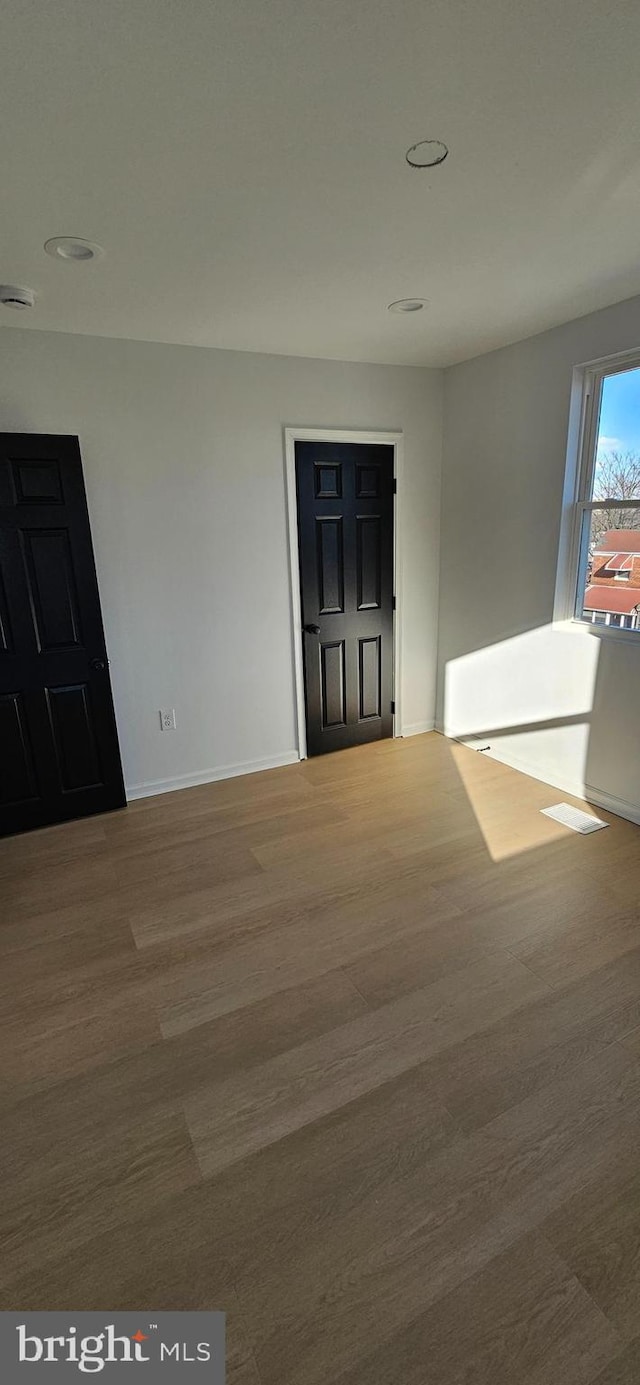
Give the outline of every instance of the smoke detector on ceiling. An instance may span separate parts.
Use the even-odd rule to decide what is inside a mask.
[[[33,307],[35,303],[35,295],[34,291],[27,287],[11,285],[0,285],[0,305],[10,307],[22,311]]]

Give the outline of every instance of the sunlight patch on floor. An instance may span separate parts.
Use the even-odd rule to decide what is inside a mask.
[[[451,741],[451,754],[492,861],[499,862],[574,835],[571,829],[542,815],[541,809],[559,802],[558,790],[522,775],[514,776],[512,771],[499,762]],[[587,804],[579,803],[584,812],[592,812]]]

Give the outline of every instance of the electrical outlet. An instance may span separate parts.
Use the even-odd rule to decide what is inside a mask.
[[[160,710],[159,715],[160,716],[161,730],[167,730],[176,729],[176,714],[175,709],[170,709],[168,710]]]

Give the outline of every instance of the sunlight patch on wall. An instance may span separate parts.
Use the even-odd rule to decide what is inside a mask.
[[[523,794],[520,780],[514,784],[501,762],[557,785],[564,784],[566,791],[578,796],[583,792],[591,733],[591,717],[601,642],[569,628],[548,624],[449,660],[445,669],[444,734],[485,752],[472,759],[460,748],[453,748],[454,759],[491,857],[496,861],[549,844],[565,834],[567,829],[540,815],[540,809],[557,801],[557,792],[531,778],[531,790]],[[502,776],[502,792],[495,792]]]
[[[601,643],[583,632],[561,626],[545,625],[448,661],[445,672],[443,727],[446,735],[475,744],[491,743],[491,753],[556,782],[569,781],[575,792],[582,792],[589,745],[589,728]]]

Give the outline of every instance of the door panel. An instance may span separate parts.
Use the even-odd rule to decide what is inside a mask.
[[[358,610],[373,609],[380,609],[382,596],[381,585],[381,521],[378,515],[356,517],[358,602]]]
[[[329,464],[315,463],[314,468],[315,494],[318,499],[337,499],[342,497],[342,468],[340,463]]]
[[[320,645],[322,704],[322,725],[324,729],[346,725],[346,700],[344,642]]]
[[[36,641],[40,652],[69,648],[80,644],[81,637],[75,581],[68,532],[62,529],[41,530],[23,529],[19,531],[24,558],[25,576],[33,616]]]
[[[3,755],[2,773],[0,777],[0,803],[5,805],[24,802],[39,797],[34,768],[32,749],[29,740],[23,698],[19,692],[0,694],[0,743]]]
[[[43,460],[39,461],[32,457],[23,461],[19,460],[12,463],[12,472],[16,503],[21,504],[63,504],[62,478],[58,462],[54,460],[47,461]]]
[[[13,642],[3,575],[0,568],[0,656],[4,653],[9,653],[13,652]]]
[[[308,752],[312,755],[392,735],[393,633],[393,447],[381,445],[297,443],[295,448],[299,533],[300,578],[304,633],[305,690]]]
[[[61,787],[64,793],[101,785],[103,781],[100,767],[90,689],[86,684],[73,686],[50,688],[46,690]]]
[[[359,680],[360,716],[361,720],[380,716],[381,708],[381,687],[380,636],[359,639]]]
[[[0,435],[0,835],[123,806],[125,799],[100,606],[78,442],[72,437]]]
[[[357,499],[379,498],[381,493],[381,481],[380,468],[378,464],[360,464],[356,463],[356,495]]]
[[[316,519],[317,533],[319,607],[319,614],[344,612],[344,555],[341,517],[322,517]]]

